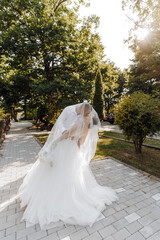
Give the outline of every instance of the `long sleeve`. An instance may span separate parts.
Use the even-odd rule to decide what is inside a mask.
[[[61,132],[62,133],[66,130],[67,130],[64,125],[64,123],[66,120],[67,115],[68,111],[67,108],[65,108],[60,115],[57,122],[59,129]]]

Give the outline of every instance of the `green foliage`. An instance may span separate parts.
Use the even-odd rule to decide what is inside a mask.
[[[31,1],[17,0],[10,1],[4,0],[0,0],[0,24],[1,32],[0,39],[1,57],[0,61],[1,81],[3,86],[0,95],[3,99],[3,103],[16,119],[16,109],[19,108],[24,111],[27,119],[27,109],[31,110],[37,107],[37,115],[41,107],[45,105],[47,112],[45,112],[51,120],[59,109],[63,108],[67,105],[82,101],[85,99],[91,100],[92,96],[92,88],[95,75],[98,66],[101,62],[103,58],[103,47],[101,43],[99,35],[95,32],[99,22],[99,18],[92,16],[80,20],[78,17],[78,7],[80,3],[85,4],[86,1],[80,0],[72,8],[67,6],[72,2],[65,0],[61,0],[39,1],[35,0]]]
[[[6,113],[5,112],[3,108],[0,108],[0,119],[4,119],[5,118],[10,116]]]
[[[104,88],[104,96],[105,106],[107,113],[109,113],[111,108],[113,108],[115,104],[119,101],[119,99],[123,93],[126,82],[125,74],[121,72],[121,70],[116,67],[114,63],[110,62],[108,63],[103,63],[101,67],[101,71],[103,80]]]
[[[135,92],[130,96],[124,96],[120,103],[117,105],[116,110],[116,122],[123,131],[124,135],[128,138],[126,139],[132,139],[135,145],[135,151],[138,153],[142,152],[141,151],[142,144],[145,138],[149,135],[151,136],[160,130],[160,112],[158,108],[158,101],[150,96],[150,95],[139,92]]]
[[[98,69],[95,80],[95,91],[93,99],[93,106],[95,110],[96,110],[98,114],[100,119],[102,120],[103,118],[104,101],[103,96],[103,88],[102,77],[100,69]]]
[[[159,69],[160,61],[159,53],[160,45],[160,10],[159,6],[160,2],[159,0],[152,1],[132,0],[127,2],[123,0],[123,8],[126,12],[129,18],[133,23],[133,27],[130,31],[129,37],[127,41],[135,56],[133,60],[133,64],[131,65],[129,81],[128,84],[129,92],[132,93],[135,91],[142,91],[146,93],[152,94],[156,89],[160,92],[160,67]],[[139,39],[137,34],[136,36],[136,31],[143,31],[143,28],[148,29],[150,33],[143,39]]]

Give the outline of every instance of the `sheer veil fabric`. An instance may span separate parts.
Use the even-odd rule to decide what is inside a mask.
[[[18,191],[19,197],[21,201],[20,206],[25,208],[21,221],[25,220],[28,226],[39,223],[41,228],[42,229],[46,229],[49,223],[61,221],[70,224],[86,226],[92,226],[95,222],[104,218],[102,211],[109,205],[118,198],[115,190],[109,187],[99,185],[96,180],[90,168],[89,164],[92,158],[94,157],[97,145],[100,122],[97,113],[89,103],[81,103],[66,107],[59,116],[48,137],[44,145],[37,155],[37,159],[25,177]]]

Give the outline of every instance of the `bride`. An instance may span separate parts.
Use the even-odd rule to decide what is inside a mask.
[[[97,221],[105,217],[101,212],[106,208],[105,204],[109,205],[118,199],[116,191],[111,188],[106,186],[102,186],[97,183],[91,170],[89,164],[95,153],[98,139],[98,134],[100,123],[97,113],[89,103],[82,103],[66,107],[61,114],[54,125],[46,142],[40,151],[37,156],[38,158],[25,177],[18,191],[21,202],[20,203],[21,208],[26,207],[21,220],[25,220],[28,226],[39,223],[41,228],[42,229],[46,229],[47,225],[53,222],[63,221],[65,223],[72,224],[76,224],[84,226],[91,226]]]

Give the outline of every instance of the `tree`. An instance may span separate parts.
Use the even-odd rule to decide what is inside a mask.
[[[160,42],[160,35],[155,35],[155,37],[152,31],[149,36],[139,42],[137,42],[137,47],[135,51],[135,58],[133,63],[130,68],[130,73],[128,85],[129,91],[131,93],[135,91],[142,91],[146,93],[152,94],[154,90],[159,89],[160,91],[160,72],[159,68],[160,60],[159,56]]]
[[[123,1],[123,9],[127,12],[128,18],[132,20],[133,26],[130,32],[129,37],[127,41],[130,47],[135,54],[133,61],[133,63],[130,68],[130,75],[128,84],[129,92],[131,93],[135,91],[141,91],[151,94],[158,88],[160,92],[160,67],[159,69],[160,61],[159,55],[160,43],[160,10],[159,6],[160,2],[159,0],[150,1],[150,0],[145,1],[139,0],[133,0],[129,1]],[[144,30],[142,29],[148,29],[149,31],[148,35],[143,39],[139,38],[137,33]]]
[[[91,100],[92,88],[96,70],[98,66],[101,62],[103,57],[103,47],[100,41],[100,37],[96,32],[99,22],[99,18],[92,16],[80,20],[78,17],[78,7],[69,8],[70,1],[65,1],[61,0],[57,1],[53,0],[49,1],[25,1],[13,0],[15,1],[0,0],[0,22],[1,32],[0,39],[1,53],[3,57],[2,65],[6,66],[8,74],[4,73],[1,79],[3,83],[12,84],[11,93],[13,97],[17,91],[17,97],[14,108],[21,106],[25,110],[34,105],[34,99],[38,99],[40,107],[46,105],[47,114],[51,120],[58,110],[69,104],[82,101],[85,99]],[[6,101],[10,108],[12,104],[11,98]],[[1,94],[5,101],[7,95]],[[78,2],[86,2],[81,0]]]
[[[115,64],[111,62],[104,62],[101,67],[101,71],[103,80],[104,90],[104,95],[105,107],[108,114],[110,110],[117,102],[118,102],[124,90],[126,82],[125,74],[121,72],[121,70],[115,66]]]
[[[104,101],[103,96],[103,88],[102,77],[100,69],[98,69],[97,72],[95,80],[95,91],[93,99],[93,106],[97,112],[101,121],[103,118]]]
[[[116,109],[116,121],[120,128],[121,129],[122,129],[124,134],[127,138],[128,139],[132,139],[134,143],[136,153],[141,153],[141,150],[143,142],[148,135],[153,136],[153,133],[154,134],[160,130],[160,111],[158,107],[159,104],[157,100],[151,97],[150,95],[139,92],[136,92],[132,94],[133,95],[123,97],[123,98],[117,106]]]

